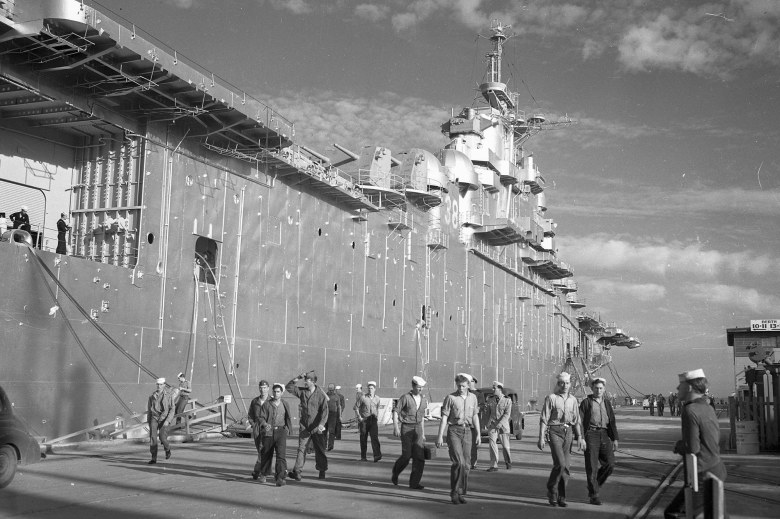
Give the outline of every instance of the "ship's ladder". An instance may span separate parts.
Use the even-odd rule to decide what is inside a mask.
[[[242,403],[244,415],[248,415],[248,411],[234,365],[232,352],[228,351],[228,362],[225,361],[220,347],[223,343],[226,347],[229,343],[226,331],[226,324],[225,322],[223,296],[220,291],[220,284],[218,275],[203,255],[197,254],[200,258],[203,266],[209,270],[215,282],[213,290],[207,288],[206,293],[208,297],[208,306],[212,313],[213,334],[219,359],[222,365],[231,395],[238,393],[238,400]],[[196,295],[199,288],[199,282],[196,275],[193,276],[196,284]],[[214,294],[214,299],[212,302],[211,295],[212,291]]]

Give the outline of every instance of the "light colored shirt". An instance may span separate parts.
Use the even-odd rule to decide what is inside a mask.
[[[501,396],[501,397],[492,409],[492,414],[489,426],[490,429],[496,429],[500,432],[505,433],[509,433],[510,429],[511,409],[512,403],[511,399],[504,395]]]
[[[609,422],[609,418],[603,397],[599,399],[593,398],[593,404],[591,408],[590,422],[589,427],[592,428],[606,428]]]
[[[442,420],[446,419],[447,423],[451,425],[466,425],[470,427],[478,420],[478,404],[476,396],[469,391],[464,398],[457,391],[446,396],[441,409]]]
[[[580,417],[577,399],[571,395],[550,394],[545,399],[541,412],[540,419],[540,423],[548,426],[569,424],[573,426],[579,424]]]
[[[373,398],[366,394],[362,394],[357,400],[354,407],[361,419],[365,419],[371,416],[378,416],[378,411],[380,403],[380,398],[375,394]]]

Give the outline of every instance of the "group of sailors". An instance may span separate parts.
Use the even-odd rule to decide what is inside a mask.
[[[299,374],[285,384],[259,381],[260,395],[251,401],[249,419],[258,456],[251,474],[252,478],[263,483],[271,476],[277,486],[285,486],[288,479],[301,481],[307,455],[313,451],[318,479],[325,479],[328,468],[327,452],[333,449],[345,402],[339,386],[329,385],[327,392],[317,385],[317,373],[310,371]],[[540,414],[538,449],[550,448],[553,466],[546,484],[549,506],[567,508],[566,493],[570,474],[572,445],[584,451],[589,504],[601,506],[600,490],[616,467],[615,452],[618,448],[618,430],[612,405],[605,395],[606,379],[596,377],[590,381],[591,394],[581,401],[570,394],[571,376],[564,371],[557,376],[555,390],[545,397]],[[474,391],[477,380],[469,374],[459,373],[454,379],[456,390],[444,398],[435,444],[439,448],[447,444],[450,461],[450,497],[453,504],[465,504],[470,470],[476,468],[476,455],[482,437],[478,402]],[[681,455],[695,454],[698,458],[699,481],[715,476],[724,481],[726,472],[719,453],[719,424],[707,397],[708,382],[702,369],[679,373],[676,398],[681,402],[682,439],[675,444],[674,452]],[[425,419],[428,400],[422,393],[427,381],[414,375],[409,391],[399,398],[393,409],[393,434],[401,440],[401,454],[392,467],[391,482],[398,486],[400,475],[412,461],[409,489],[421,490],[425,460],[431,458],[431,446],[426,443]],[[507,471],[513,469],[509,443],[511,400],[503,394],[503,383],[494,380],[493,389],[496,400],[487,423],[491,460],[489,472],[497,472],[499,455],[497,442],[500,438]],[[378,437],[379,399],[374,381],[368,381],[365,394],[357,384],[354,409],[360,429],[361,461],[367,461],[367,443],[370,435],[374,463],[383,458]],[[172,409],[170,398],[165,399],[166,379],[157,379],[157,390],[149,398],[149,415],[151,463],[157,463],[157,438],[164,446],[166,459],[171,456],[166,429],[179,409]],[[286,455],[287,438],[292,432],[292,412],[287,401],[281,397],[287,392],[299,401],[299,421],[298,442],[294,466],[288,471]],[[665,510],[665,518],[683,517],[685,501],[682,491]],[[189,384],[180,373],[180,393],[189,396]],[[698,510],[703,509],[703,495],[695,493],[694,503]]]
[[[31,235],[34,245],[40,247],[38,232],[32,230],[27,205],[22,205],[19,211],[11,214],[7,219],[5,212],[0,212],[0,236],[3,236],[7,231],[16,229],[27,232]],[[60,218],[57,222],[57,237],[58,241],[56,251],[57,254],[67,254],[67,233],[71,230],[66,213],[61,213]]]

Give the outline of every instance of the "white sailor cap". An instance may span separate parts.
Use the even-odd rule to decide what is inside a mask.
[[[336,390],[341,390],[341,386],[337,385],[335,387]]]
[[[28,207],[26,205],[22,205],[20,209],[23,211],[28,211]]]
[[[678,376],[680,382],[686,382],[695,379],[701,378],[705,378],[705,374],[702,368],[681,373]]]
[[[597,383],[600,382],[605,385],[606,385],[606,381],[604,378],[598,377],[591,380],[590,385],[592,386]]]
[[[424,387],[426,385],[426,381],[421,377],[417,376],[413,376],[412,379],[413,384],[420,387]]]
[[[357,390],[361,390],[363,386],[361,385],[363,384],[359,383],[355,385],[355,389]]]
[[[374,381],[368,381],[367,383],[367,387],[369,387],[373,385],[375,388],[377,385],[378,384]]]
[[[284,384],[280,383],[276,382],[278,383],[273,383],[272,388],[272,390],[278,387],[280,388],[282,395],[285,391],[285,387]]]
[[[176,376],[179,378],[183,378],[185,376],[183,372],[181,372]]]
[[[476,379],[471,375],[467,373],[462,372],[457,375],[458,376],[462,376],[466,378],[469,382],[473,382],[476,383]]]
[[[498,387],[502,389],[504,388],[504,386],[503,382],[497,381],[493,381],[492,385],[495,387]]]
[[[564,371],[560,373],[557,377],[558,380],[565,382],[570,382],[571,376],[569,373]]]
[[[166,379],[163,377],[156,379],[156,384],[164,384],[166,383]]]

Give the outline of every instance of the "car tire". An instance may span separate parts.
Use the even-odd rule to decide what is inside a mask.
[[[3,488],[9,485],[13,479],[16,471],[18,458],[17,458],[15,449],[9,445],[0,446],[0,488]]]

